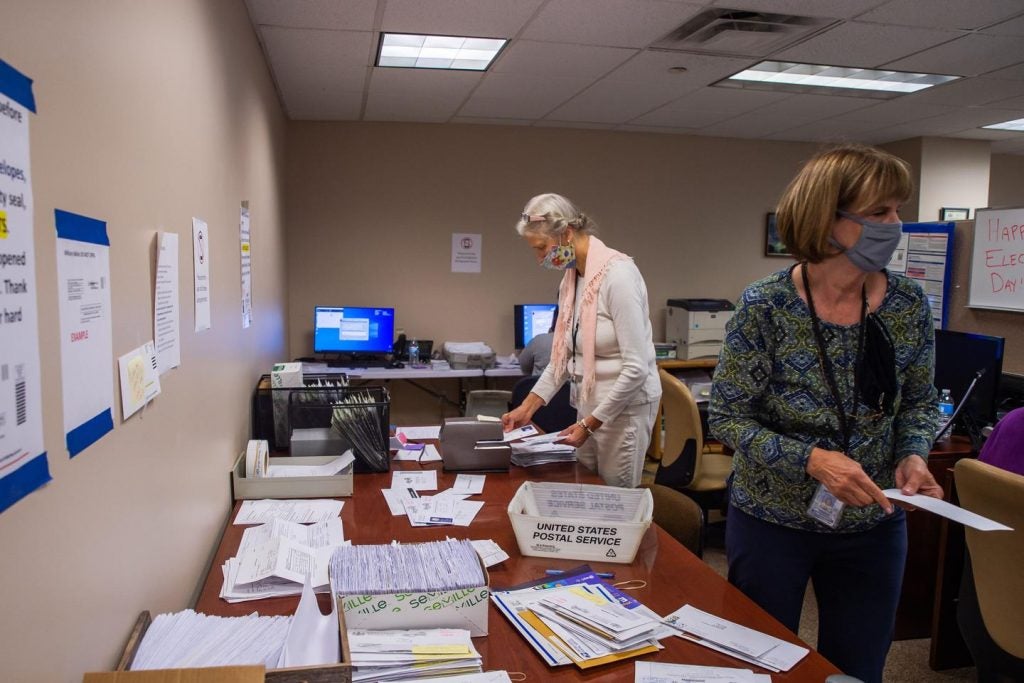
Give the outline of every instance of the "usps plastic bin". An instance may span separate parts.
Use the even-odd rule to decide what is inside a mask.
[[[526,556],[544,557],[629,564],[635,557],[642,538],[652,521],[653,500],[649,489],[627,489],[607,486],[546,482],[524,482],[508,505],[508,512],[521,553]]]

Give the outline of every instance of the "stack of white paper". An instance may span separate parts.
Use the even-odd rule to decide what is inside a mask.
[[[676,635],[739,659],[762,667],[774,672],[787,671],[809,653],[808,649],[720,618],[689,605],[685,605],[662,620],[678,631]]]
[[[511,443],[512,452],[511,461],[514,465],[526,467],[558,462],[572,462],[576,461],[575,447],[556,442],[561,437],[556,433],[551,433],[523,438],[522,440]]]
[[[487,584],[476,552],[469,541],[446,540],[426,543],[375,545],[350,545],[337,548],[330,564],[331,583],[338,595],[365,595],[412,592],[426,592],[478,588]]]
[[[408,679],[415,680],[427,677],[432,678],[441,674],[465,674],[481,672],[481,656],[472,643],[469,631],[456,629],[381,630],[348,629],[348,638],[353,668],[352,681],[363,683]]]
[[[240,525],[262,524],[277,519],[306,524],[318,522],[339,517],[343,505],[342,501],[331,499],[306,499],[300,500],[278,499],[265,499],[261,500],[244,500],[233,524]]]
[[[344,543],[341,518],[336,518],[309,526],[274,518],[270,523],[244,530],[237,557],[229,558],[221,568],[225,579],[219,596],[230,603],[280,596],[300,594],[307,575],[317,592],[329,592],[328,566],[334,549]]]
[[[658,651],[661,647],[657,640],[673,633],[661,624],[658,615],[637,602],[630,608],[621,605],[602,584],[578,584],[544,589],[529,589],[492,593],[492,601],[551,667],[573,663],[583,669]]]
[[[650,662],[636,662],[634,683],[771,683],[771,676],[767,674],[755,674],[752,670],[732,668]]]
[[[392,474],[392,488],[381,490],[393,516],[407,515],[412,526],[428,526],[447,525],[468,526],[483,506],[483,501],[467,501],[468,496],[483,492],[484,477],[480,475],[458,475],[455,487],[441,492],[434,496],[421,496],[418,492],[437,489],[437,470],[397,471]]]
[[[314,466],[307,465],[303,466],[275,465],[269,465],[266,477],[312,477],[333,476],[344,470],[354,463],[355,457],[351,449],[334,460],[322,465]]]
[[[262,664],[269,668],[277,666],[292,618],[287,616],[261,617],[256,613],[243,617],[218,617],[196,613],[191,609],[179,613],[158,615],[147,630],[131,666],[131,670],[138,670]]]

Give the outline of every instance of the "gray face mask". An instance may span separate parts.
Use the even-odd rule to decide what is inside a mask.
[[[833,238],[830,242],[844,252],[853,264],[865,272],[874,272],[882,270],[890,261],[894,252],[900,241],[902,233],[902,221],[891,223],[874,222],[845,211],[838,211],[839,215],[861,225],[862,229],[861,235],[855,244],[846,249]]]

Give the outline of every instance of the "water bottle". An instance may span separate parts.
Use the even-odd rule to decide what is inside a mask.
[[[408,349],[408,365],[413,366],[419,363],[419,347],[418,343],[415,339],[411,339],[408,344],[407,351]]]
[[[953,416],[955,410],[955,406],[950,389],[942,389],[938,405],[939,409],[941,425],[945,425],[948,420]],[[949,429],[943,434],[944,438],[948,438],[949,434]]]

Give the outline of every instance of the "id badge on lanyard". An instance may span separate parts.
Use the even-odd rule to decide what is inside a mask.
[[[845,504],[833,495],[823,483],[819,483],[807,511],[808,516],[833,529],[838,526]]]

